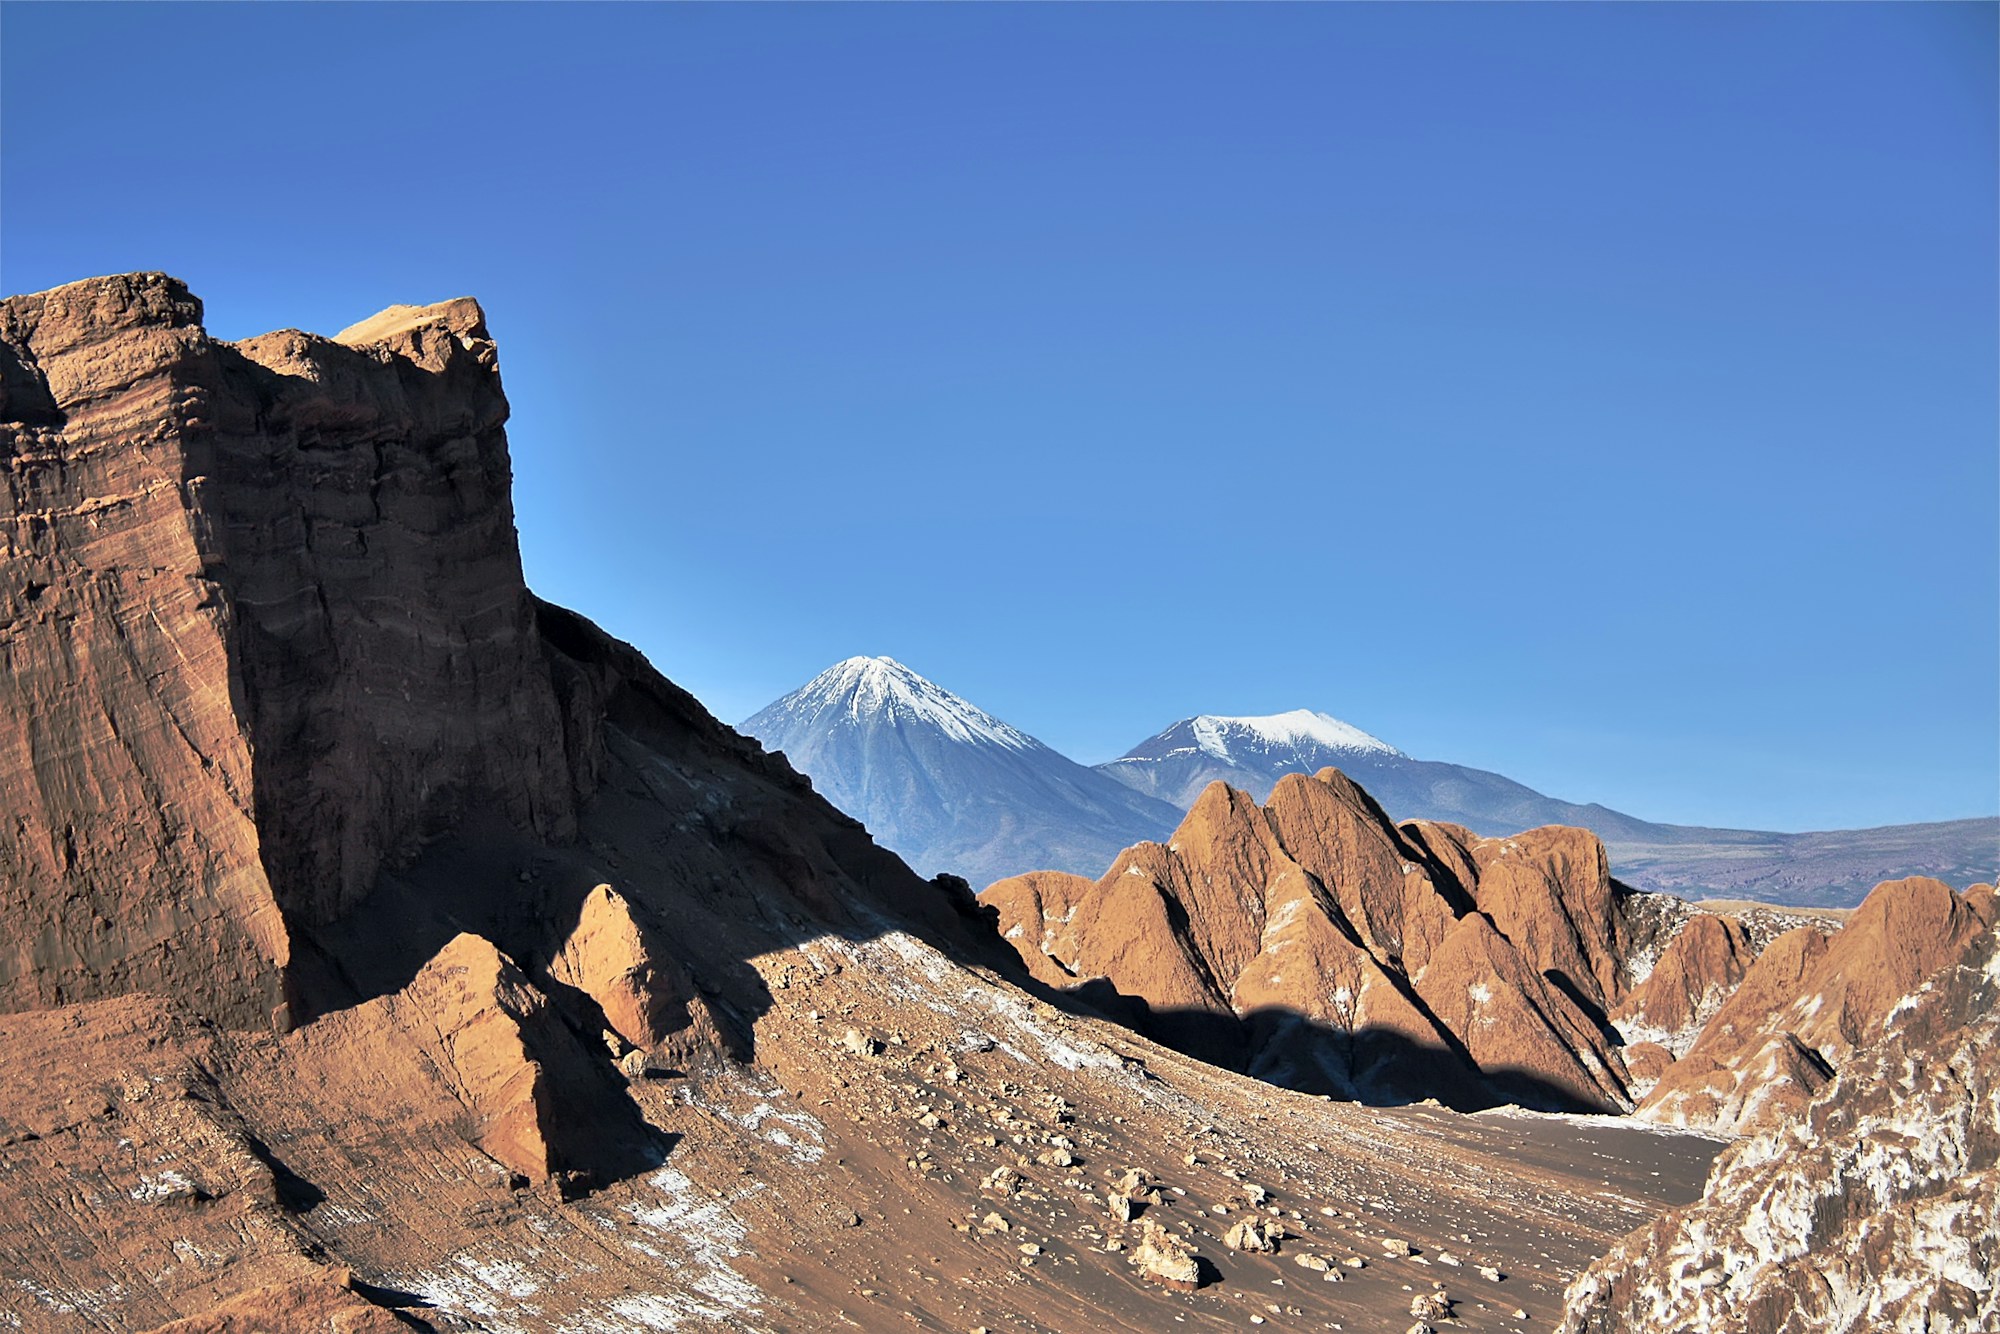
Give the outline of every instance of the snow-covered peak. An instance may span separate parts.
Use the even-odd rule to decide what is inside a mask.
[[[793,718],[829,722],[828,714],[843,715],[855,724],[912,724],[933,728],[954,741],[1000,746],[1015,751],[1041,748],[1033,738],[997,719],[892,658],[856,656],[835,664],[761,714],[760,718],[781,712]]]
[[[1325,713],[1302,709],[1273,715],[1245,717],[1202,715],[1189,721],[1198,748],[1220,760],[1232,760],[1232,748],[1262,751],[1293,750],[1309,746],[1338,751],[1398,756],[1402,753],[1379,739]]]

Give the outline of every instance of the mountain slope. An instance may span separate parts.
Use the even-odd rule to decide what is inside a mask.
[[[748,719],[741,729],[789,759],[834,805],[865,823],[878,839],[925,874],[953,873],[977,885],[1032,867],[1098,873],[1128,844],[1162,835],[1177,822],[1180,812],[1071,760],[887,657],[855,657],[835,665]]]
[[[1877,883],[1920,874],[1958,884],[1992,879],[2000,865],[2000,819],[1990,818],[1855,830],[1791,833],[1682,826],[1647,821],[1594,803],[1581,804],[1550,797],[1500,774],[1443,762],[1417,759],[1328,715],[1302,711],[1262,717],[1197,716],[1176,723],[1097,769],[1140,791],[1187,809],[1209,782],[1223,781],[1262,801],[1283,775],[1336,767],[1367,789],[1394,818],[1458,823],[1482,835],[1500,836],[1550,824],[1586,827],[1604,840],[1617,876],[1636,887],[1688,897],[1718,896],[1817,906],[1853,906]]]

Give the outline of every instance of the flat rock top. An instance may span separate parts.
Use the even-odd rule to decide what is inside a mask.
[[[373,316],[344,329],[334,336],[334,341],[351,346],[362,346],[387,341],[399,334],[419,327],[442,326],[456,334],[486,338],[484,313],[477,301],[469,297],[459,297],[442,302],[425,305],[395,304]]]

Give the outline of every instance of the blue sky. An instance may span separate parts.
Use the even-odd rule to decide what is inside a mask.
[[[1184,714],[1324,708],[1416,754],[1497,769],[1549,792],[1664,820],[1795,829],[1958,817],[2000,810],[2000,464],[1996,464],[1996,7],[1989,5],[76,6],[9,3],[0,19],[0,280],[11,293],[120,269],[163,268],[189,280],[224,338],[292,325],[329,333],[390,303],[478,295],[502,344],[525,563],[536,590],[596,617],[733,721],[848,654],[891,654],[1081,760],[1104,760]]]

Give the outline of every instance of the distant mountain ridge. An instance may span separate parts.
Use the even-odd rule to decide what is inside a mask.
[[[836,664],[742,723],[740,730],[787,756],[835,806],[866,824],[879,841],[926,875],[949,872],[981,885],[1028,866],[1097,872],[1131,842],[1161,837],[1180,820],[1178,809],[1073,761],[889,657],[855,657]]]
[[[2000,862],[2000,819],[1989,818],[1852,830],[1792,833],[1683,826],[1650,822],[1601,805],[1555,799],[1499,774],[1440,761],[1419,760],[1331,715],[1301,710],[1259,717],[1198,716],[1179,721],[1097,769],[1141,791],[1188,809],[1209,783],[1221,780],[1263,801],[1282,776],[1336,766],[1367,789],[1398,820],[1420,819],[1458,823],[1482,835],[1499,836],[1549,824],[1588,827],[1606,843],[1617,876],[1636,887],[1691,897],[1719,895],[1823,906],[1852,906],[1880,881],[1926,874],[1956,885],[1989,880]]]

